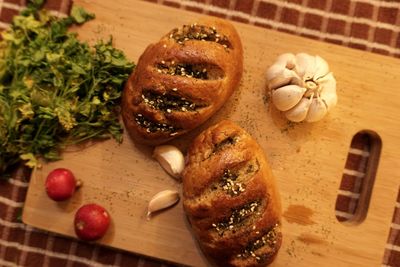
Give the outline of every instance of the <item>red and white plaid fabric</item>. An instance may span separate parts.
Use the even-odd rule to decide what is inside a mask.
[[[146,0],[148,1],[197,12],[230,19],[259,26],[323,41],[392,56],[400,57],[400,17],[399,13],[400,7],[400,1],[358,0],[280,0],[194,0],[187,1],[178,0]]]
[[[221,17],[323,41],[400,58],[400,1],[360,0],[285,0],[194,0],[190,1],[170,0],[145,0],[173,7]],[[0,181],[0,266],[170,266],[170,264],[148,259],[141,256],[63,237],[27,226],[20,221],[21,211],[23,207],[29,181],[29,173],[19,170],[9,181]],[[336,205],[336,213],[338,220],[350,220],[358,204],[358,198],[362,188],[362,181],[369,158],[370,140],[363,135],[354,140],[346,163]],[[400,267],[400,193],[397,202],[393,203],[394,211],[392,224],[385,251],[382,266]],[[6,28],[14,15],[25,5],[26,0],[0,0],[0,28]],[[48,0],[45,7],[52,10],[57,15],[68,14],[73,0]]]

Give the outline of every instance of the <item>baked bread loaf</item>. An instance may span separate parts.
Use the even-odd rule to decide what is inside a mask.
[[[183,172],[183,202],[184,208],[195,235],[204,253],[219,266],[265,266],[272,262],[280,247],[282,239],[280,222],[281,216],[281,206],[278,192],[269,166],[261,148],[251,136],[244,130],[230,121],[223,121],[206,130],[195,138],[188,151],[185,168]]]
[[[195,23],[187,25],[174,29],[162,38],[159,42],[149,45],[139,59],[137,66],[127,82],[123,92],[122,103],[122,115],[126,129],[135,140],[149,144],[160,144],[185,133],[200,125],[213,115],[226,101],[238,86],[243,72],[243,51],[239,36],[232,24],[225,20],[213,18],[204,18]]]

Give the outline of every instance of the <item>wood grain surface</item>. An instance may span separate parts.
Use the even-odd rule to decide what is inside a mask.
[[[260,144],[266,153],[280,189],[283,207],[283,244],[280,252],[272,266],[377,266],[381,264],[400,178],[400,172],[396,168],[399,161],[400,125],[398,118],[400,103],[400,60],[341,47],[242,24],[235,23],[241,37],[244,48],[245,70],[241,85],[223,108],[210,120],[198,129],[179,139],[171,142],[185,151],[190,141],[203,129],[222,119],[228,118],[245,128]],[[125,134],[122,145],[110,140],[76,148],[69,148],[62,161],[47,164],[33,173],[23,213],[23,221],[30,225],[73,237],[73,215],[80,205],[89,202],[96,202],[108,209],[112,217],[112,228],[100,242],[105,245],[185,265],[200,266],[208,265],[191,234],[180,203],[168,210],[158,214],[149,221],[145,217],[147,204],[151,197],[161,189],[181,189],[181,184],[168,176],[151,156],[152,148],[136,144]],[[304,52],[320,55],[328,61],[338,83],[338,105],[321,122],[310,124],[288,124],[279,112],[273,109],[265,92],[266,86],[265,71],[278,55],[287,52]],[[144,2],[118,0],[110,1],[78,0],[74,3],[96,14],[96,20],[76,29],[81,39],[91,41],[113,35],[116,47],[124,50],[129,58],[136,61],[147,45],[156,41],[171,29],[196,20],[200,15]],[[335,201],[350,142],[355,133],[366,129],[376,132],[382,140],[382,150],[367,216],[361,224],[340,224],[335,217]],[[48,199],[44,190],[44,181],[48,172],[55,167],[67,167],[85,184],[69,202],[55,203]]]

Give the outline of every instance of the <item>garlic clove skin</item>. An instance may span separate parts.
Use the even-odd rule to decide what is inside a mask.
[[[312,99],[304,98],[302,98],[298,104],[293,108],[285,112],[285,115],[288,120],[295,122],[300,122],[302,121],[306,118]]]
[[[304,120],[308,122],[315,122],[320,120],[325,116],[328,111],[326,104],[324,103],[322,99],[318,98],[313,98],[309,108],[308,111],[307,115]]]
[[[166,172],[175,178],[180,178],[180,177],[185,165],[184,155],[182,153],[177,147],[170,145],[163,145],[155,147],[153,154],[153,156],[159,163]]]
[[[291,70],[295,68],[296,66],[296,58],[294,54],[290,53],[283,53],[285,54],[281,54],[276,60],[278,62],[279,62],[284,65],[284,67]]]
[[[275,63],[275,64],[268,68],[266,75],[268,82],[276,77],[280,76],[285,69],[285,64],[281,62],[280,62]]]
[[[335,93],[326,93],[324,96],[324,98],[321,98],[327,106],[327,110],[329,111],[336,105],[337,101],[337,94]]]
[[[269,81],[269,88],[272,90],[277,88],[283,86],[290,84],[301,84],[301,80],[294,71],[290,70],[285,68],[281,73],[274,78]]]
[[[325,89],[321,91],[321,96],[320,94],[321,99],[325,102],[328,108],[328,111],[332,108],[337,104],[336,82],[336,81],[332,73],[328,73],[323,79],[320,79],[320,83],[323,87]]]
[[[268,81],[270,85],[270,88],[274,87],[278,87],[292,82],[296,84],[301,84],[301,79],[294,70],[296,67],[294,54],[287,53],[279,56],[276,62],[272,66],[268,68],[266,75]],[[271,80],[275,80],[272,83]]]
[[[314,57],[305,53],[300,53],[296,55],[296,68],[297,74],[301,77],[303,77],[303,80],[307,80],[311,79],[314,75],[316,65],[316,61]]]
[[[288,66],[292,67],[294,56],[295,55],[287,53],[279,56],[273,65],[269,67],[266,73],[266,76],[268,80],[269,80],[281,74],[284,70],[285,69],[293,69],[286,66]]]
[[[313,78],[315,80],[317,80],[323,77],[329,73],[329,66],[327,62],[324,59],[317,55],[316,57],[315,55],[315,59],[316,65],[315,72]]]
[[[155,212],[170,207],[179,201],[180,197],[178,191],[174,190],[166,190],[156,193],[149,202],[147,212],[147,218],[150,219],[151,215]]]
[[[274,78],[269,81],[269,88],[272,90],[282,86],[284,86],[290,83],[290,82],[293,77],[290,70],[284,69],[283,69],[280,74],[279,74]]]
[[[290,109],[296,105],[301,99],[305,93],[306,89],[297,85],[287,85],[282,87],[278,88],[272,92],[272,100],[276,108],[281,111],[286,111]]]

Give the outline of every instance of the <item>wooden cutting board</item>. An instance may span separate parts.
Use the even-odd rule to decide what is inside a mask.
[[[400,172],[396,167],[400,159],[400,124],[398,118],[400,103],[400,60],[354,50],[243,24],[235,23],[244,45],[245,70],[240,88],[217,115],[197,130],[171,143],[185,150],[191,139],[208,126],[222,119],[229,118],[249,131],[265,151],[277,180],[281,194],[284,215],[283,220],[284,241],[279,254],[272,266],[380,266],[382,259],[400,179]],[[151,156],[152,149],[133,142],[125,135],[122,145],[110,140],[67,151],[62,161],[47,164],[33,173],[23,214],[23,221],[30,225],[73,237],[73,216],[78,207],[85,203],[92,202],[100,203],[108,209],[112,217],[112,228],[100,242],[105,245],[181,264],[206,267],[207,263],[191,234],[180,203],[148,221],[145,216],[147,203],[154,194],[165,189],[181,189],[180,183],[168,176]],[[281,115],[273,109],[265,95],[266,82],[265,72],[277,55],[286,52],[305,52],[319,55],[327,60],[337,79],[339,103],[323,121],[311,124],[288,125]],[[74,3],[96,14],[96,19],[77,29],[81,39],[91,41],[113,35],[116,46],[124,50],[129,58],[135,62],[148,44],[155,42],[172,28],[197,19],[198,14],[137,1],[114,0],[110,1],[78,0]],[[373,130],[379,135],[383,143],[381,156],[367,216],[362,223],[350,225],[340,224],[335,217],[335,202],[350,142],[355,133],[365,129]],[[44,180],[49,171],[57,167],[70,168],[85,184],[69,202],[56,203],[48,199],[44,190]]]

